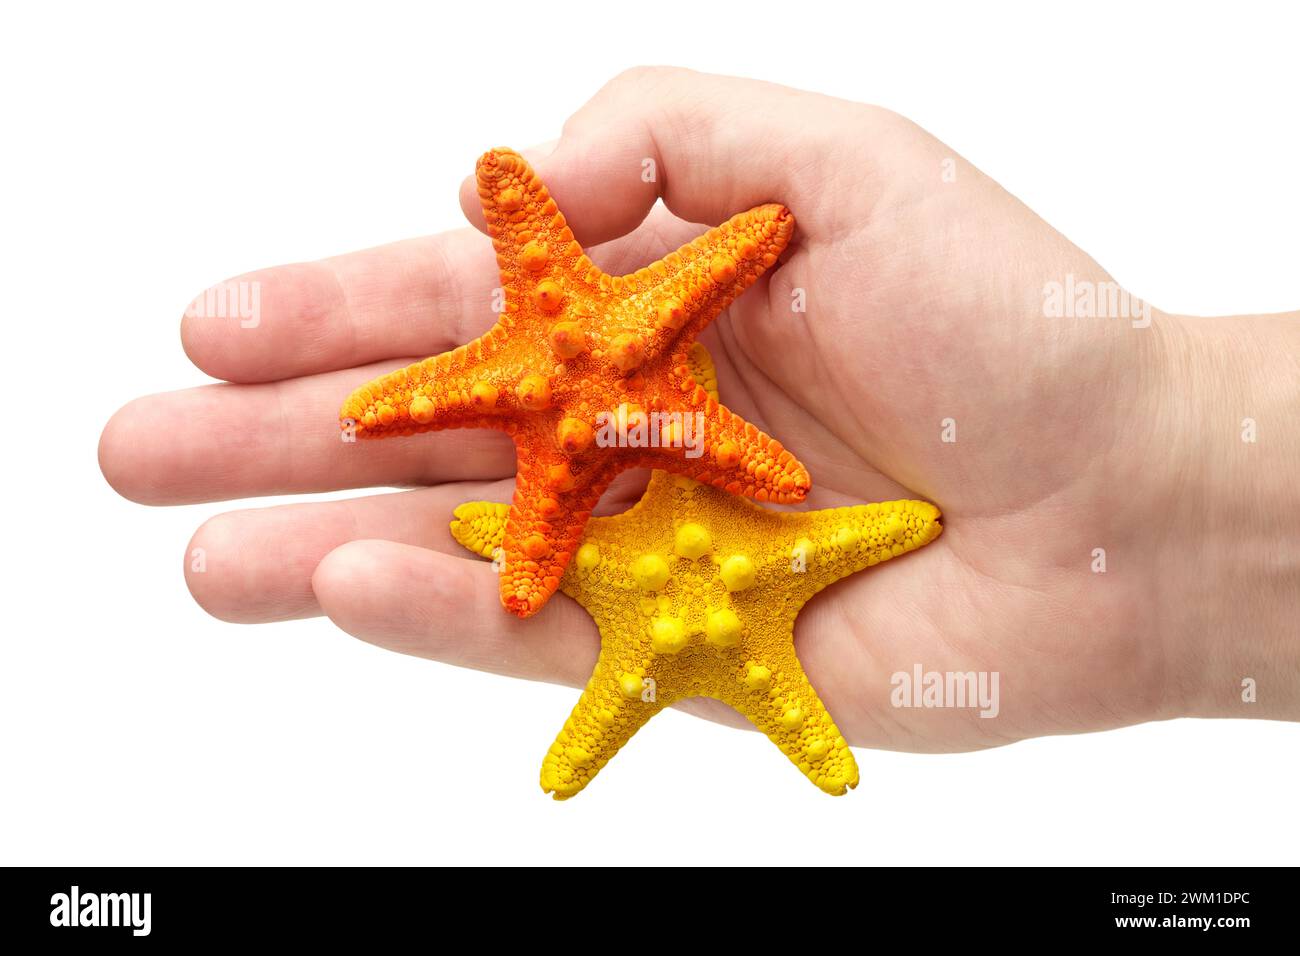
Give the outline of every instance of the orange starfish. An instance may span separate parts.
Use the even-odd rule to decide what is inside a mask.
[[[687,352],[698,333],[778,259],[794,231],[793,215],[781,204],[764,204],[734,217],[657,262],[625,277],[605,275],[583,252],[547,190],[525,160],[512,150],[487,151],[477,163],[478,190],[500,267],[504,306],[495,327],[469,344],[380,377],[355,391],[341,407],[343,429],[365,439],[455,427],[496,428],[511,434],[517,449],[516,489],[504,532],[500,586],[503,606],[523,618],[535,613],[555,591],[595,504],[618,472],[635,467],[659,468],[760,500],[784,503],[803,500],[811,484],[807,471],[782,445],[716,402],[690,374]]]

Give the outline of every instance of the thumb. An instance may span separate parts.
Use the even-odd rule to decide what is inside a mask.
[[[608,83],[566,123],[561,138],[549,154],[525,153],[584,247],[628,234],[640,224],[659,197],[677,217],[695,223],[718,224],[738,212],[771,200],[789,205],[806,225],[800,206],[812,207],[816,184],[799,175],[830,144],[817,141],[835,130],[834,124],[818,123],[817,112],[852,106],[836,100],[767,83],[664,67],[628,70]],[[469,176],[462,187],[461,202],[469,221],[485,230],[475,179]]]

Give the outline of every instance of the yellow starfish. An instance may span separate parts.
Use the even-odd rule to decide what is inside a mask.
[[[540,784],[558,800],[578,793],[651,716],[678,700],[701,695],[722,700],[749,718],[822,790],[838,796],[859,782],[855,758],[807,678],[795,653],[793,627],[800,608],[833,581],[927,544],[941,533],[938,508],[928,502],[907,500],[798,513],[776,512],[691,479],[655,470],[643,498],[624,514],[592,519],[559,587],[590,612],[602,636],[596,668],[580,699],[543,762]],[[509,510],[504,504],[473,502],[458,506],[450,529],[458,541],[483,557],[499,557]],[[716,381],[708,351],[696,342],[689,355],[692,377],[716,398]]]
[[[771,202],[737,215],[660,260],[627,276],[607,276],[584,254],[543,183],[520,155],[502,148],[485,153],[477,165],[478,189],[502,276],[502,314],[494,328],[467,345],[385,375],[354,391],[342,405],[341,426],[362,440],[459,427],[502,429],[513,437],[518,463],[514,504],[505,530],[500,591],[504,607],[522,618],[535,613],[556,589],[595,503],[620,470],[637,467],[665,468],[760,500],[787,503],[803,500],[810,486],[809,474],[787,449],[709,397],[687,373],[687,349],[697,334],[777,261],[794,232],[794,218],[785,207]]]

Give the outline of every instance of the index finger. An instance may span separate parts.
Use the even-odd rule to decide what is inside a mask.
[[[407,240],[315,262],[296,263],[248,273],[208,289],[188,308],[180,326],[183,348],[197,367],[215,378],[238,383],[259,383],[343,369],[400,356],[437,354],[480,335],[493,323],[492,292],[499,282],[491,247],[472,229],[464,228],[437,235]]]

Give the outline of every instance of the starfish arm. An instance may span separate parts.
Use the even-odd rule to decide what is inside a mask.
[[[499,554],[505,531],[505,527],[510,505],[495,502],[477,501],[463,503],[454,509],[454,519],[450,524],[450,530],[454,539],[468,550],[484,558],[493,559]]]
[[[811,486],[811,479],[805,467],[782,444],[716,401],[682,367],[682,379],[686,397],[678,425],[670,418],[666,427],[672,429],[673,441],[665,440],[663,427],[659,428],[660,448],[646,448],[636,463],[642,467],[662,468],[745,497],[777,503],[794,503],[804,500]],[[650,418],[650,428],[655,429],[655,420]]]
[[[782,520],[787,536],[786,560],[790,587],[805,601],[835,581],[928,544],[942,533],[939,508],[928,502],[917,500],[899,500],[810,512],[784,515]]]
[[[601,595],[630,589],[634,583],[632,563],[638,553],[624,542],[629,511],[614,518],[594,518],[587,523],[574,559],[566,568],[561,578],[561,589],[595,614],[609,604]],[[503,545],[511,506],[496,502],[476,501],[463,503],[456,507],[450,529],[453,538],[469,551],[482,557],[499,561],[504,559]],[[657,471],[650,482],[672,481],[672,476]],[[631,511],[642,506],[639,501]]]
[[[505,395],[507,403],[514,393],[504,374],[484,367],[499,342],[501,333],[495,328],[487,334],[454,350],[421,361],[378,377],[352,392],[344,402],[340,414],[341,427],[363,438],[382,438],[450,428],[502,428],[502,419],[496,415],[498,394]]]
[[[703,389],[706,395],[716,402],[720,402],[717,383],[716,370],[710,354],[705,346],[698,342],[693,342],[685,354],[686,372],[697,386]]]
[[[540,776],[541,787],[557,799],[567,799],[582,790],[636,732],[668,703],[655,692],[655,684],[645,676],[645,668],[632,659],[620,660],[617,651],[603,645],[594,670],[580,698],[543,760]]]
[[[585,607],[601,627],[602,646],[594,671],[574,709],[544,759],[541,774],[542,789],[563,800],[581,791],[639,728],[670,701],[658,695],[653,678],[646,680],[655,667],[655,657],[644,635],[644,620],[619,620],[623,604],[609,595],[623,593],[631,583],[626,550],[616,538],[618,526],[609,519],[596,519],[588,524],[582,547],[562,578],[562,589]],[[468,502],[457,507],[451,529],[454,538],[469,550],[484,557],[500,559],[509,509],[507,505],[489,502]]]
[[[811,484],[806,469],[777,442],[764,434],[719,403],[715,367],[708,351],[700,342],[694,342],[676,357],[679,361],[675,374],[686,403],[679,431],[674,419],[667,419],[670,433],[681,440],[680,444],[650,450],[639,464],[646,467],[661,468],[753,498],[781,502],[802,500]],[[664,438],[663,425],[647,418],[647,428],[659,426],[656,433]]]
[[[718,697],[744,715],[776,745],[819,788],[832,795],[841,795],[858,784],[859,776],[854,756],[807,677],[794,651],[793,639],[790,635],[786,640],[750,649],[750,658],[729,686],[719,689]]]
[[[476,178],[479,197],[496,254],[503,289],[506,295],[504,324],[512,326],[514,313],[558,315],[577,290],[588,296],[600,286],[602,277],[608,289],[609,279],[584,253],[545,185],[524,158],[512,150],[500,148],[486,152],[477,162]]]
[[[592,509],[613,476],[612,471],[597,468],[579,485],[565,465],[557,465],[522,455],[522,445],[514,499],[511,505],[489,502],[466,502],[456,507],[450,529],[455,540],[474,553],[494,561],[500,574],[500,589],[504,607],[522,618],[534,614],[564,581],[571,581],[570,562],[583,536]],[[587,556],[598,554],[593,542],[579,558],[585,566]],[[608,560],[616,549],[608,542],[601,560]]]
[[[617,516],[590,519],[584,530],[574,559],[565,570],[561,579],[561,589],[590,610],[607,602],[598,598],[606,588],[613,592],[630,589],[634,582],[632,564],[640,552],[628,546],[624,539],[636,533],[628,531],[628,524],[642,504],[639,500],[630,510]],[[499,560],[503,557],[503,546],[510,509],[509,505],[493,502],[478,501],[463,503],[456,507],[450,529],[455,540],[471,552],[488,559]],[[651,477],[651,487],[660,482],[672,482],[673,476],[657,471]]]
[[[518,466],[513,501],[508,513],[501,542],[500,594],[505,608],[521,618],[535,614],[559,586],[562,577],[577,547],[594,506],[619,470],[614,464],[592,461],[574,475],[567,459],[557,452],[552,455],[538,453],[536,443],[530,443],[521,430],[515,436],[518,452]]]
[[[788,208],[772,202],[740,213],[651,265],[618,280],[628,300],[623,332],[641,336],[648,356],[668,351],[674,341],[690,342],[750,285],[775,264],[793,236],[795,222]]]

